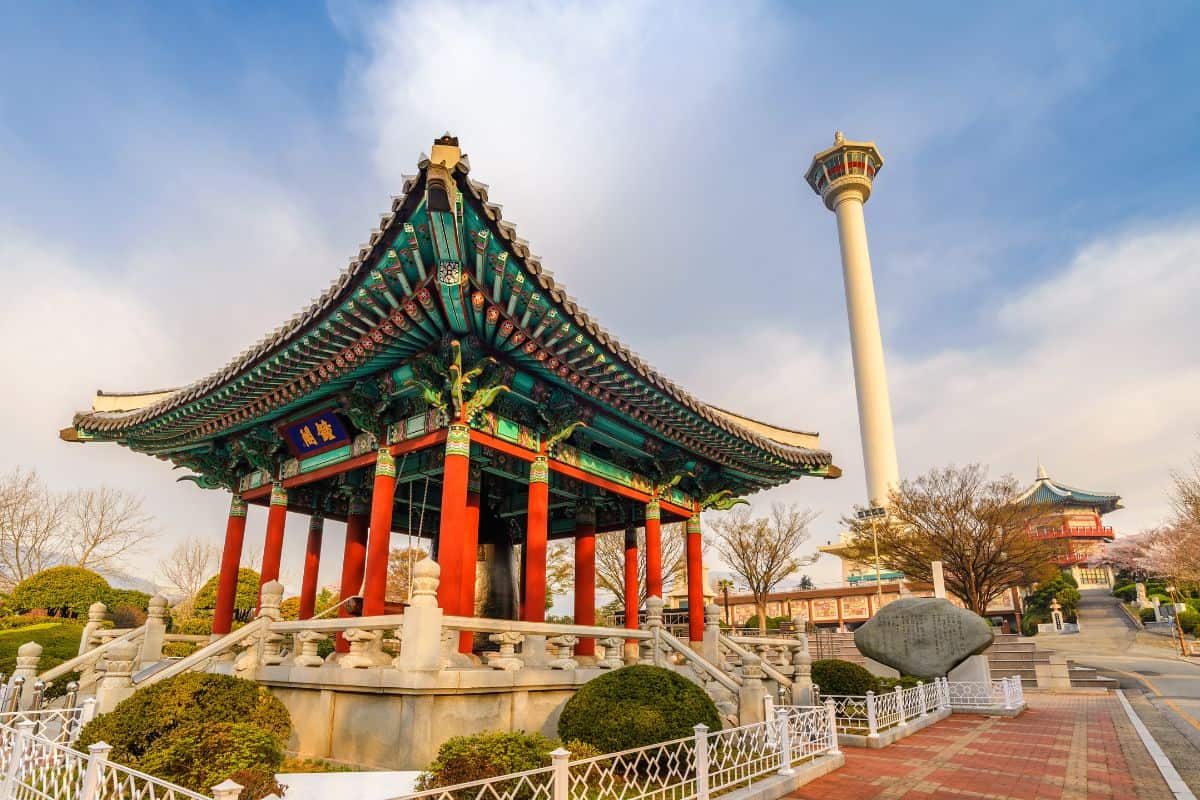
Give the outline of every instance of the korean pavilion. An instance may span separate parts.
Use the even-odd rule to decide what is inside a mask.
[[[396,532],[426,536],[441,570],[438,603],[449,614],[544,620],[547,541],[575,539],[575,624],[595,624],[595,536],[624,530],[627,563],[637,588],[636,528],[644,528],[645,594],[663,597],[660,524],[685,521],[689,635],[698,641],[703,628],[700,514],[754,492],[804,477],[836,478],[841,474],[815,435],[769,425],[704,403],[659,373],[592,319],[540,263],[470,171],[455,137],[440,137],[355,258],[320,297],[216,372],[182,388],[158,392],[96,395],[91,411],[79,413],[60,436],[69,442],[114,442],[185,468],[199,487],[231,492],[213,632],[230,631],[249,503],[269,507],[260,580],[278,578],[287,511],[311,515],[301,593],[301,619],[313,615],[325,518],[346,522],[345,542],[340,542],[342,598],[361,597],[361,615],[385,614],[388,558]],[[477,602],[476,581],[491,575],[487,599]],[[625,618],[636,621],[638,591],[633,591]]]

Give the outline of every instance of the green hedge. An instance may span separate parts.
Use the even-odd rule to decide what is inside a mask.
[[[257,605],[260,580],[260,574],[251,568],[240,568],[238,573],[237,588],[235,599],[235,610],[240,611],[253,610]],[[193,607],[196,613],[211,616],[215,607],[217,590],[220,578],[219,574],[209,579],[198,592],[193,602]]]
[[[1138,612],[1140,619],[1144,623],[1151,623],[1156,621],[1156,616],[1154,608],[1143,608]]]
[[[561,713],[557,732],[564,741],[576,740],[593,746],[602,752],[612,752],[649,745],[694,734],[694,726],[703,722],[711,730],[721,729],[720,717],[712,700],[702,688],[671,670],[645,665],[635,665],[622,668],[595,678],[585,684],[568,700]]]
[[[1178,613],[1178,621],[1179,625],[1185,633],[1195,635],[1200,634],[1200,612],[1190,610],[1186,610]]]
[[[876,676],[860,665],[847,661],[835,659],[824,659],[811,662],[811,679],[823,695],[844,695],[861,696],[876,690],[877,682]]]
[[[79,733],[78,748],[104,740],[113,747],[112,760],[136,767],[157,741],[178,729],[193,725],[210,725],[218,723],[249,723],[285,742],[291,731],[290,717],[284,705],[266,689],[253,682],[228,676],[203,673],[186,673],[140,689],[109,712],[93,720]]]
[[[20,611],[46,610],[50,615],[75,617],[86,616],[89,606],[96,602],[110,602],[113,591],[105,579],[95,572],[77,567],[61,566],[44,570],[20,582],[14,587],[10,600],[11,605]]]

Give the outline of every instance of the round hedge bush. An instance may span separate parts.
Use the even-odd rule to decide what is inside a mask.
[[[557,743],[539,734],[516,731],[484,733],[450,738],[439,747],[437,756],[426,772],[417,779],[417,790],[423,790],[504,775],[548,766],[551,762],[550,752],[557,748]]]
[[[876,677],[864,667],[851,662],[835,659],[825,659],[811,662],[811,681],[818,686],[822,695],[846,695],[861,696],[876,689],[877,683]]]
[[[47,569],[30,576],[15,586],[10,599],[10,604],[21,611],[44,610],[51,615],[62,616],[86,616],[90,605],[96,602],[111,603],[112,590],[105,579],[93,571],[78,567],[61,566]]]
[[[604,753],[620,751],[693,735],[695,725],[703,723],[711,730],[720,730],[721,722],[716,706],[703,689],[671,670],[645,665],[635,665],[618,669],[587,682],[566,703],[558,722],[558,734],[563,741],[576,740],[593,746]]]
[[[221,722],[217,723],[196,723],[178,727],[155,740],[139,761],[138,769],[204,794],[211,794],[211,788],[235,774],[250,780],[252,790],[248,796],[260,797],[274,790],[274,775],[284,760],[283,743],[277,735],[249,722]],[[266,791],[257,789],[261,784]]]
[[[77,747],[84,749],[89,745],[103,740],[113,747],[111,759],[140,769],[140,761],[160,739],[181,728],[219,723],[248,723],[275,737],[282,745],[288,738],[291,728],[290,716],[284,705],[266,689],[251,681],[224,675],[200,673],[186,673],[140,689],[109,712],[88,723],[80,733]]]
[[[1200,613],[1189,609],[1178,613],[1178,623],[1184,632],[1188,634],[1195,634],[1200,633]]]

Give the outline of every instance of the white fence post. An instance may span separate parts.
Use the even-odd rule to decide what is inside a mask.
[[[868,728],[868,736],[873,738],[878,736],[878,719],[875,693],[869,690],[866,695],[866,704]]]
[[[100,789],[104,766],[113,747],[104,742],[98,742],[89,746],[87,764],[81,791],[78,800],[97,800],[100,796]]]
[[[1014,695],[1018,706],[1024,704],[1023,686],[1020,675],[1013,675],[1012,678],[1014,690]]]
[[[905,707],[903,691],[899,685],[894,688],[894,694],[899,716],[898,727],[907,727],[907,717]]]
[[[695,735],[696,796],[696,800],[709,800],[709,778],[708,771],[709,767],[707,735],[709,728],[701,722],[694,727]]]
[[[827,715],[828,729],[830,744],[829,755],[840,755],[838,734],[836,720],[836,702],[832,699],[827,699],[824,703]]]
[[[779,738],[780,766],[778,774],[783,775],[793,775],[794,771],[791,766],[793,758],[792,742],[787,708],[778,708],[775,714],[779,728],[778,734]]]
[[[925,686],[923,681],[917,681],[916,690],[920,703],[920,711],[919,716],[923,718],[927,715],[928,710],[925,692]]]
[[[1013,710],[1015,707],[1015,701],[1014,694],[1011,683],[1012,679],[1007,677],[1002,679],[1002,686],[1004,694],[1004,706],[1005,710]]]
[[[939,693],[942,708],[950,708],[951,704],[950,700],[949,685],[948,677],[943,677],[939,679],[940,687]]]
[[[16,787],[25,759],[25,752],[28,747],[34,725],[32,721],[25,720],[16,724],[4,776],[3,783],[0,787],[0,797],[9,798],[16,797]]]
[[[240,793],[244,787],[231,780],[228,779],[211,789],[214,800],[238,800]]]
[[[569,773],[568,766],[571,753],[564,748],[560,747],[550,753],[552,758],[553,778],[552,800],[568,800],[569,794]]]

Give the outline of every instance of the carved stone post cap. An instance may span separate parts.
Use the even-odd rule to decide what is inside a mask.
[[[152,616],[156,616],[165,615],[168,604],[167,600],[164,596],[155,594],[148,602],[148,613]],[[89,613],[90,616],[90,608]]]
[[[19,647],[17,653],[19,657],[26,658],[39,658],[43,651],[43,646],[36,642],[27,642]]]
[[[103,602],[95,602],[89,606],[88,613],[89,622],[103,622],[108,610]]]
[[[648,611],[654,609],[661,611],[665,604],[662,598],[657,596],[652,595],[646,599],[645,603]]]
[[[237,800],[243,788],[241,785],[227,778],[225,781],[211,788],[214,800]]]
[[[262,587],[262,595],[263,605],[267,605],[269,599],[277,601],[282,597],[284,590],[283,584],[275,580],[266,582]]]

